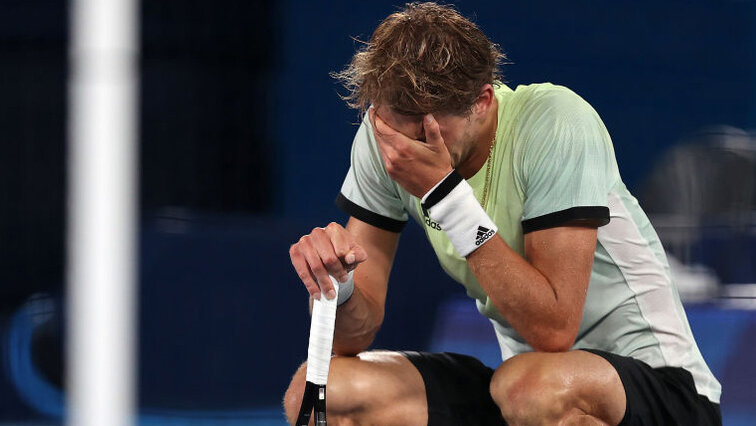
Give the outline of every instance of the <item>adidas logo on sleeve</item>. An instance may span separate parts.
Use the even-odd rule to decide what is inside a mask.
[[[474,245],[479,246],[485,242],[492,237],[495,233],[495,231],[482,226],[478,226],[476,240]]]

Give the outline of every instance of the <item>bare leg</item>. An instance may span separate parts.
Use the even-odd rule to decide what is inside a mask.
[[[362,353],[355,357],[334,357],[331,362],[327,388],[327,415],[329,423],[336,426],[367,425],[384,425],[423,426],[427,425],[427,403],[424,382],[418,371],[407,358],[397,352],[374,351]],[[304,387],[306,366],[302,365],[296,372],[284,398],[284,408],[290,424],[296,421]]]
[[[615,369],[602,357],[588,352],[577,350],[563,353],[529,353],[516,356],[506,361],[496,371],[491,382],[491,394],[508,423],[513,426],[553,424],[564,425],[616,425],[622,420],[625,411],[626,397],[621,381]]]

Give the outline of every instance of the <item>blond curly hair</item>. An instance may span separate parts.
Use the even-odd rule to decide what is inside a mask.
[[[484,84],[493,84],[501,79],[499,66],[506,57],[500,50],[497,44],[491,42],[475,24],[462,16],[450,6],[427,2],[406,4],[402,11],[389,15],[375,30],[370,40],[357,51],[346,69],[331,75],[341,82],[349,93],[342,97],[350,107],[358,109],[362,113],[372,104],[386,105],[400,113],[408,115],[419,115],[432,112],[437,113],[465,114],[469,111]]]

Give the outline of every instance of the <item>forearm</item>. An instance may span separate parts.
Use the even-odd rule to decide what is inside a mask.
[[[468,256],[468,264],[483,289],[494,305],[510,324],[535,350],[546,351],[561,351],[569,349],[573,344],[580,318],[572,318],[574,309],[570,309],[570,305],[560,300],[560,296],[555,288],[544,275],[530,263],[509,247],[500,237],[496,236]]]
[[[338,308],[335,327],[333,349],[335,354],[349,356],[355,355],[367,349],[372,342],[383,320],[383,310],[380,305],[371,299],[355,285],[352,296],[342,305]]]
[[[581,319],[596,241],[596,228],[556,227],[534,231],[525,236],[525,252],[527,260],[511,249],[497,233],[497,227],[474,196],[472,189],[459,173],[452,172],[423,197],[423,204],[429,211],[431,217],[439,223],[458,253],[467,258],[469,266],[493,304],[512,326],[534,349],[544,351],[561,351],[569,349],[575,340]]]

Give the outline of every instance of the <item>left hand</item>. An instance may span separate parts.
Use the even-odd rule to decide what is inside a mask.
[[[438,123],[432,115],[428,114],[423,117],[423,125],[426,142],[412,139],[391,127],[379,117],[373,107],[369,111],[369,117],[384,163],[387,172],[390,177],[411,194],[419,198],[423,197],[426,193],[452,171],[451,158],[440,132]]]

